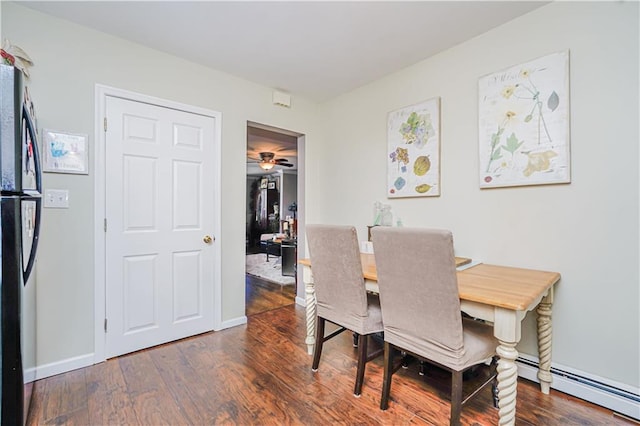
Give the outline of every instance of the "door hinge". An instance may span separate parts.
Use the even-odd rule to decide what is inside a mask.
[[[104,331],[106,334],[107,330],[107,320],[105,317],[104,322]]]
[[[107,231],[107,220],[108,219],[104,218],[104,222],[103,224],[105,234]]]
[[[107,119],[108,118],[104,117],[104,130],[106,133],[107,129]]]

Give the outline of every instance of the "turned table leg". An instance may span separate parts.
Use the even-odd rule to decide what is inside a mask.
[[[497,339],[499,343],[496,349],[496,353],[499,357],[497,369],[498,388],[499,426],[515,425],[517,386],[518,370],[515,362],[518,356],[518,352],[516,346],[521,337],[521,322],[526,312],[515,311],[501,308],[496,308],[494,312],[494,335]]]
[[[515,361],[518,356],[518,352],[515,348],[516,342],[508,342],[500,341],[496,351],[499,358],[497,369],[498,375],[499,420],[499,425],[514,425],[515,421],[518,371]]]
[[[315,339],[316,311],[315,288],[313,282],[310,280],[305,280],[306,306],[306,319],[307,333],[305,341],[307,345],[309,355],[313,354]]]
[[[551,291],[542,301],[537,308],[538,320],[537,318],[538,336],[539,368],[537,377],[540,381],[541,391],[545,394],[549,394],[552,377],[550,370],[551,366],[552,331],[551,309],[553,300],[553,295]]]

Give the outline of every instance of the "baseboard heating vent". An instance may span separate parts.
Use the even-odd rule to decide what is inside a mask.
[[[587,374],[552,364],[551,370],[552,378],[551,388],[585,400],[612,410],[634,419],[640,420],[640,391],[624,384],[619,384],[612,381]],[[538,365],[538,360],[533,357],[521,357],[516,360],[518,367],[518,375],[531,381],[540,382],[537,377]]]

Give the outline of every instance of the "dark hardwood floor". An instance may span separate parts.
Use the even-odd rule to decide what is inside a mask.
[[[293,304],[295,301],[296,285],[290,285],[283,286],[279,284],[264,280],[247,274],[245,281],[246,297],[245,295],[246,306],[245,311],[248,316],[278,308]]]
[[[367,365],[362,397],[356,399],[352,394],[355,377],[356,353],[350,334],[345,333],[325,343],[318,373],[311,373],[311,360],[305,345],[305,310],[295,304],[249,316],[247,325],[201,335],[116,358],[96,365],[37,381],[28,425],[211,425],[215,424],[246,425],[263,424],[326,425],[330,424],[441,425],[448,424],[449,404],[445,397],[448,378],[438,370],[430,368],[424,377],[419,376],[415,364],[394,374],[389,410],[382,412],[379,407],[382,378],[382,359],[378,358]],[[610,411],[553,390],[549,396],[541,394],[537,385],[521,378],[518,383],[517,425],[616,425],[633,424],[614,416]],[[498,413],[492,406],[490,389],[486,389],[463,409],[461,420],[464,425],[497,425]]]

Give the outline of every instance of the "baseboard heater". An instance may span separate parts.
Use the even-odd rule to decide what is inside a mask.
[[[604,407],[623,415],[640,421],[640,390],[624,384],[616,383],[607,379],[597,377],[571,369],[552,364],[551,370],[552,378],[551,388]],[[538,361],[535,357],[521,356],[516,360],[519,376],[535,382],[540,382],[537,377]]]

